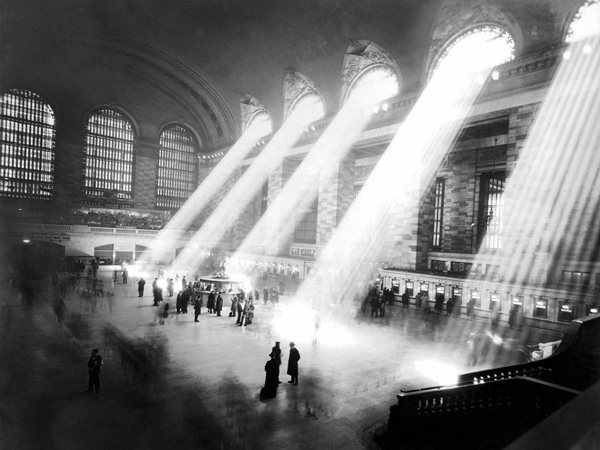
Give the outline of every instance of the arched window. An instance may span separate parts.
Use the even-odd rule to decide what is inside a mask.
[[[461,34],[447,44],[430,71],[430,79],[443,68],[450,71],[455,69],[478,71],[504,63],[514,59],[515,49],[515,42],[510,33],[503,28],[493,25],[485,25],[476,27]]]
[[[250,118],[246,127],[245,132],[250,132],[254,134],[257,138],[261,137],[266,136],[272,133],[272,122],[269,114],[264,111],[259,111]]]
[[[86,125],[86,134],[84,150],[84,167],[83,190],[86,195],[103,198],[106,203],[115,202],[119,199],[131,199],[133,195],[133,173],[134,153],[133,148],[134,134],[132,124],[122,115],[114,110],[106,109],[100,109],[89,116]]]
[[[0,195],[8,197],[51,199],[53,195],[54,183],[55,134],[55,116],[51,107],[42,100],[40,96],[30,91],[13,89],[0,98]]]
[[[400,71],[390,54],[373,42],[365,40],[351,40],[344,59],[342,75],[343,102],[347,103],[351,98],[353,103],[359,106],[373,104],[397,96],[400,91]]]
[[[600,0],[587,0],[580,8],[574,17],[569,26],[565,39],[568,43],[600,34]]]
[[[310,123],[320,119],[324,116],[324,110],[323,103],[319,94],[315,92],[311,92],[301,96],[296,101],[292,106],[288,114],[288,118],[293,116],[299,119],[303,123]]]
[[[181,207],[197,187],[197,173],[198,157],[197,159],[198,146],[192,132],[180,125],[172,125],[165,128],[160,135],[160,145],[158,161],[157,180],[156,207],[162,209],[177,209]]]
[[[320,94],[313,81],[307,76],[290,67],[287,71],[284,81],[284,116],[286,121],[293,116],[295,121],[303,126],[322,118],[325,112],[323,102]]]
[[[350,98],[357,100],[360,104],[376,103],[395,96],[399,94],[399,84],[398,77],[395,70],[391,67],[386,65],[377,65],[370,67],[362,73],[358,75],[350,87],[347,96],[347,102]]]

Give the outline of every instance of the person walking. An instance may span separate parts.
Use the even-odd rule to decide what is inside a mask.
[[[95,389],[95,392],[98,393],[100,388],[100,378],[99,380],[100,372],[100,368],[102,364],[102,359],[98,352],[98,349],[93,349],[88,364],[89,379],[87,393]]]
[[[144,289],[146,281],[142,278],[140,278],[140,279],[138,282],[138,289],[139,297],[143,297]]]
[[[293,385],[298,385],[298,361],[300,360],[300,356],[299,351],[295,347],[295,343],[291,341],[289,345],[290,347],[290,351],[289,355],[288,360],[287,374],[291,376],[291,380],[287,382]]]

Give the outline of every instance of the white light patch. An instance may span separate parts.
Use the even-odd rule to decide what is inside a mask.
[[[415,361],[416,369],[424,376],[435,382],[439,385],[448,386],[457,384],[460,373],[456,368],[450,365],[431,360]]]

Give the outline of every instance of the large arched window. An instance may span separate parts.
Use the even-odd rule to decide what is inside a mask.
[[[373,104],[397,96],[400,91],[400,71],[390,54],[373,42],[365,40],[351,40],[344,59],[342,74],[343,103],[347,103],[351,99],[352,103],[359,106]]]
[[[84,152],[84,167],[83,190],[86,195],[103,198],[106,204],[119,199],[131,199],[133,195],[134,134],[132,123],[121,114],[111,109],[100,109],[89,116],[86,125],[86,134]]]
[[[468,30],[449,42],[436,60],[430,73],[430,79],[442,69],[452,71],[460,69],[463,73],[467,70],[478,71],[504,63],[514,59],[515,51],[515,41],[509,32],[501,27],[493,25],[484,25]]]
[[[162,209],[177,209],[181,207],[197,187],[197,170],[198,160],[197,156],[198,146],[192,132],[183,126],[177,125],[172,125],[165,128],[160,135],[160,145],[158,161],[157,180],[156,207]]]
[[[582,5],[574,17],[569,26],[566,36],[566,42],[571,42],[591,37],[592,36],[600,34],[600,0],[587,0],[584,5]]]
[[[259,111],[250,118],[246,127],[245,131],[253,134],[258,138],[268,135],[272,133],[272,122],[269,114],[264,111]]]
[[[362,73],[358,75],[350,87],[347,96],[347,101],[350,99],[358,101],[361,104],[375,103],[395,96],[399,94],[399,84],[398,77],[395,70],[391,67],[386,65],[377,65],[370,67]]]
[[[13,89],[0,98],[0,196],[45,199],[52,199],[54,184],[55,131],[55,116],[51,107],[42,100],[40,96],[30,91]]]
[[[302,122],[307,124],[320,119],[324,116],[324,109],[322,100],[319,94],[314,92],[303,95],[295,101],[288,114],[288,118],[293,116]]]

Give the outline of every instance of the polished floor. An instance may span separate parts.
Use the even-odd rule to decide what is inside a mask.
[[[513,352],[497,353],[495,358],[479,359],[476,367],[470,365],[469,333],[488,331],[487,321],[440,316],[432,320],[432,316],[400,305],[389,306],[385,317],[372,318],[356,304],[324,305],[319,308],[320,324],[318,334],[305,308],[292,304],[293,298],[283,295],[278,307],[259,301],[253,325],[239,328],[227,315],[227,305],[222,318],[203,310],[197,324],[191,307],[188,314],[176,314],[172,306],[170,316],[161,323],[147,285],[145,296],[139,299],[134,278],[129,284],[113,283],[106,272],[105,289],[114,295],[87,298],[80,289],[68,292],[62,307],[45,290],[28,306],[17,292],[7,292],[2,296],[0,330],[0,449],[212,449],[375,449],[371,434],[384,422],[399,390],[441,384],[439,376],[485,368],[512,360]],[[282,383],[274,400],[260,400],[259,393],[264,381],[264,366],[275,340],[283,343]],[[559,339],[560,335],[533,330],[517,331],[502,327],[497,332],[507,344],[544,342]],[[103,360],[100,393],[87,392],[87,361],[93,348],[98,348]],[[290,339],[295,341],[301,355],[298,387],[288,384],[285,372]]]

